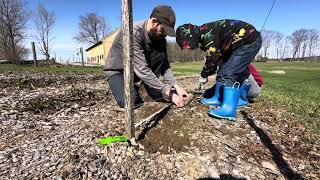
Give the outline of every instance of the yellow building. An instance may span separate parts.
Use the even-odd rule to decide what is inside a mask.
[[[107,36],[97,43],[85,50],[87,53],[87,63],[90,64],[99,64],[104,65],[110,49],[115,38],[119,31],[120,30],[116,30],[112,32]]]

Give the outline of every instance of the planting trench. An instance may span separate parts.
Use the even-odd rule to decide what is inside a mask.
[[[188,106],[181,108],[177,108],[174,106],[163,111],[157,116],[143,129],[137,131],[138,140],[144,147],[146,151],[153,153],[159,152],[163,154],[168,154],[173,151],[178,152],[188,152],[192,145],[204,150],[211,151],[215,149],[213,144],[207,142],[212,142],[212,138],[210,138],[210,134],[217,136],[222,133],[224,136],[233,138],[235,136],[245,135],[247,133],[251,133],[245,121],[240,121],[240,125],[237,123],[220,120],[212,118],[207,115],[208,107],[199,103],[198,101],[200,97],[196,96],[190,103]],[[162,106],[158,104],[158,105],[142,107],[140,111],[145,113],[142,115],[137,115],[137,121],[147,117],[161,108]],[[235,142],[232,146],[238,146]],[[242,118],[241,114],[239,118]]]

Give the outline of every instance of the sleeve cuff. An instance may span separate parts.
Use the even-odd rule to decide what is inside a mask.
[[[173,81],[169,81],[171,82],[169,83],[172,88],[175,84],[177,84],[176,80],[171,80]]]
[[[167,92],[170,90],[171,90],[172,86],[170,85],[165,84],[161,90],[161,93],[163,97],[166,97],[167,96],[166,93]]]

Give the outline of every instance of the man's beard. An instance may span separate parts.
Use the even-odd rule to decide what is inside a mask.
[[[157,34],[157,29],[156,28],[152,28],[148,34],[151,41],[155,42],[160,41],[161,41],[166,37]]]

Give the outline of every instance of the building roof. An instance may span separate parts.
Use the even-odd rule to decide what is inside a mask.
[[[101,39],[99,42],[91,46],[87,49],[84,51],[89,51],[91,49],[103,43],[102,42]]]
[[[118,27],[117,29],[111,32],[101,40],[97,43],[91,46],[84,51],[89,51],[89,50],[94,48],[99,45],[102,44],[103,40],[109,37],[113,34],[117,32],[119,29]]]

